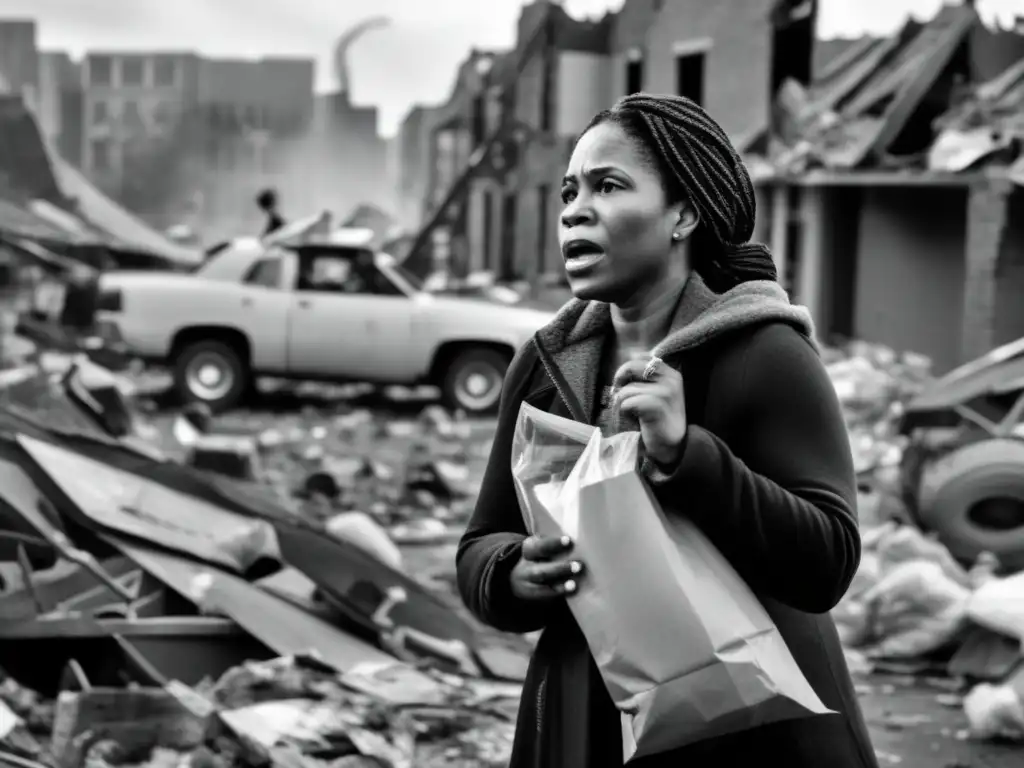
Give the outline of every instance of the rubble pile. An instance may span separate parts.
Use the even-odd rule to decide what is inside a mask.
[[[54,723],[54,709],[53,702],[47,701],[35,692],[22,686],[0,669],[0,750],[19,757],[31,760],[38,759],[44,754],[46,741],[49,737]]]
[[[842,406],[849,434],[855,469],[862,491],[860,510],[862,524],[872,524],[893,513],[892,505],[898,505],[898,470],[906,440],[899,433],[899,421],[908,402],[932,381],[930,361],[926,357],[912,353],[898,353],[882,345],[853,341],[841,347],[828,348],[823,353],[828,372]]]
[[[393,542],[403,545],[451,542],[456,539],[470,516],[493,432],[492,423],[471,423],[461,414],[450,416],[438,406],[429,406],[415,419],[393,419],[367,409],[338,405],[328,410],[305,409],[301,414],[272,417],[259,413],[231,414],[216,421],[216,433],[197,436],[185,458],[186,463],[270,488],[275,498],[302,518],[323,524],[329,532],[341,536],[356,530],[361,541],[376,535],[375,530],[385,529]],[[375,551],[387,549],[377,544]]]
[[[11,677],[4,678],[0,708],[9,699],[13,726],[5,729],[4,709],[0,709],[0,752],[51,765],[124,766],[215,768],[270,765],[291,768],[431,768],[443,766],[483,768],[508,764],[520,686],[491,683],[405,667],[355,668],[341,674],[314,658],[301,656],[246,663],[191,688],[173,680],[162,688],[126,690],[100,689],[61,692],[55,705],[18,686]],[[126,707],[135,711],[137,723],[120,720]],[[138,703],[143,693],[149,702],[142,712]]]
[[[900,496],[900,466],[907,440],[899,431],[899,422],[911,400],[933,381],[927,358],[861,342],[851,342],[843,347],[825,350],[824,358],[846,418],[860,488],[859,511],[862,534],[862,557],[859,569],[843,601],[831,612],[842,640],[859,668],[937,671],[953,683],[969,723],[969,734],[976,738],[1024,739],[1024,582],[1024,576],[996,577],[1001,565],[995,556],[984,551],[970,569],[963,567],[939,541],[910,524]]]
[[[972,4],[946,4],[934,17],[924,23],[911,19],[899,30],[886,37],[862,37],[825,64],[805,86],[790,79],[777,91],[773,130],[765,143],[766,150],[748,158],[755,176],[793,176],[821,170],[842,171],[868,169],[907,175],[920,172],[957,173],[983,167],[1002,168],[1013,181],[1024,181],[1024,156],[1021,152],[1024,123],[1021,117],[1024,100],[1024,62],[1018,60],[1000,71],[1005,62],[985,59],[988,45],[1001,50],[1000,32],[983,23]],[[951,88],[947,73],[964,53],[975,62],[985,61]]]
[[[76,564],[75,587],[0,595],[0,616],[13,609],[23,622],[39,616],[39,632],[79,631],[81,615],[98,624],[127,617],[118,640],[148,661],[131,633],[154,619],[179,623],[186,633],[235,633],[232,654],[216,671],[189,676],[189,661],[164,680],[160,660],[125,688],[61,691],[49,702],[6,679],[0,687],[0,727],[0,754],[67,768],[137,765],[212,768],[243,766],[488,766],[507,761],[529,640],[485,633],[461,608],[452,582],[455,543],[470,515],[493,438],[494,424],[428,406],[406,407],[399,392],[381,405],[354,391],[296,395],[285,408],[271,397],[265,410],[214,415],[199,407],[169,413],[134,387],[121,386],[130,414],[112,419],[111,374],[86,368],[80,356],[58,366],[7,385],[0,412],[9,436],[0,435],[0,473],[23,520],[60,548],[84,527],[115,548],[92,554],[65,548],[59,556]],[[873,670],[941,668],[976,738],[1014,738],[1021,723],[1024,584],[987,556],[967,570],[938,542],[900,521],[899,472],[904,443],[898,426],[909,401],[931,382],[928,360],[861,341],[822,351],[848,425],[861,493],[862,565],[845,599],[832,614],[856,665]],[[63,493],[49,523],[30,513],[56,487]],[[117,445],[88,469],[77,450]],[[0,655],[25,646],[6,636],[0,619]],[[89,723],[96,712],[119,713],[117,722]],[[174,651],[189,659],[201,648],[185,642]],[[248,652],[241,638],[258,640],[264,649]],[[148,713],[137,728],[125,713]],[[79,435],[65,446],[62,433]],[[70,515],[76,527],[59,528]],[[114,378],[131,379],[130,368]]]
[[[1021,650],[1024,639],[1024,575],[997,577],[998,562],[990,555],[981,556],[971,569],[963,568],[942,545],[909,526],[892,522],[862,531],[862,563],[844,599],[831,612],[843,643],[858,656],[858,665],[878,665],[883,668],[894,662],[903,670],[918,664],[924,669],[938,669],[958,682],[958,688],[968,691],[962,702],[973,736],[980,738],[1012,738],[1024,742],[1024,657]]]

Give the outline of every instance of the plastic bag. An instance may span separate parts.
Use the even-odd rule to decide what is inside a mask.
[[[964,699],[964,711],[968,720],[972,737],[983,740],[994,739],[1004,739],[1014,741],[1024,741],[1024,705],[1014,689],[1005,685],[999,686],[982,683],[972,689]]]
[[[526,526],[530,532],[544,536],[568,535],[575,540],[571,556],[583,560],[587,570],[576,593],[566,599],[622,718],[624,760],[670,750],[698,741],[786,719],[830,712],[811,689],[766,611],[743,580],[695,525],[681,514],[665,515],[636,469],[640,434],[631,431],[605,438],[598,429],[557,417],[524,404],[520,410],[512,453],[512,470]]]
[[[893,658],[914,658],[937,650],[956,638],[965,625],[968,590],[950,578],[939,563],[926,561],[912,561],[893,567],[863,598],[871,618],[871,636],[879,640],[869,654],[874,657]]]
[[[988,629],[1017,639],[1024,644],[1024,572],[1006,578],[990,580],[983,584],[972,594],[967,604],[967,615],[971,620]]]

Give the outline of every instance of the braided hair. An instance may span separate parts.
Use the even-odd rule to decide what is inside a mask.
[[[610,109],[596,114],[586,130],[605,123],[617,124],[636,143],[659,173],[670,202],[689,201],[697,211],[700,221],[690,240],[692,267],[712,290],[721,293],[741,283],[754,280],[777,280],[777,272],[770,252],[764,244],[748,242],[753,234],[756,206],[753,184],[743,161],[720,125],[700,106],[691,100],[680,96],[638,93],[622,98]]]

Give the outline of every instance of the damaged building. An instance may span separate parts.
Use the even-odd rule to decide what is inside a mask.
[[[1024,271],[1015,265],[1024,253],[1023,194],[1012,182],[1012,165],[1019,151],[1024,93],[1020,79],[1024,35],[986,27],[970,3],[946,6],[929,22],[910,21],[892,37],[856,40],[822,68],[807,89],[790,80],[778,92],[771,131],[754,143],[750,162],[762,187],[770,240],[783,278],[794,297],[811,308],[823,337],[862,338],[928,354],[941,372],[1024,333],[1024,313],[1014,299],[1024,288]]]
[[[450,266],[455,273],[487,271],[504,280],[561,280],[561,262],[557,255],[558,181],[577,136],[593,115],[624,95],[642,90],[683,94],[707,106],[741,146],[767,128],[773,95],[784,80],[809,83],[816,4],[791,0],[762,0],[743,4],[742,14],[693,0],[670,3],[659,0],[628,0],[620,11],[590,20],[572,18],[558,3],[537,0],[522,9],[515,48],[508,52],[473,52],[459,68],[450,98],[441,106],[413,108],[399,133],[399,172],[405,215],[418,208],[428,231],[413,260],[425,270]],[[409,198],[422,189],[421,205]]]

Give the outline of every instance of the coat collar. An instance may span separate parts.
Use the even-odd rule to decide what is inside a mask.
[[[668,336],[653,352],[663,357],[677,354],[700,345],[725,332],[756,323],[774,321],[787,322],[809,337],[813,337],[813,326],[807,309],[791,305],[784,290],[776,282],[756,281],[744,283],[722,295],[712,291],[696,273],[690,273],[674,312]],[[554,319],[537,333],[535,339],[542,363],[576,419],[589,422],[594,411],[604,345],[613,328],[610,307],[608,303],[572,299],[559,311]]]

